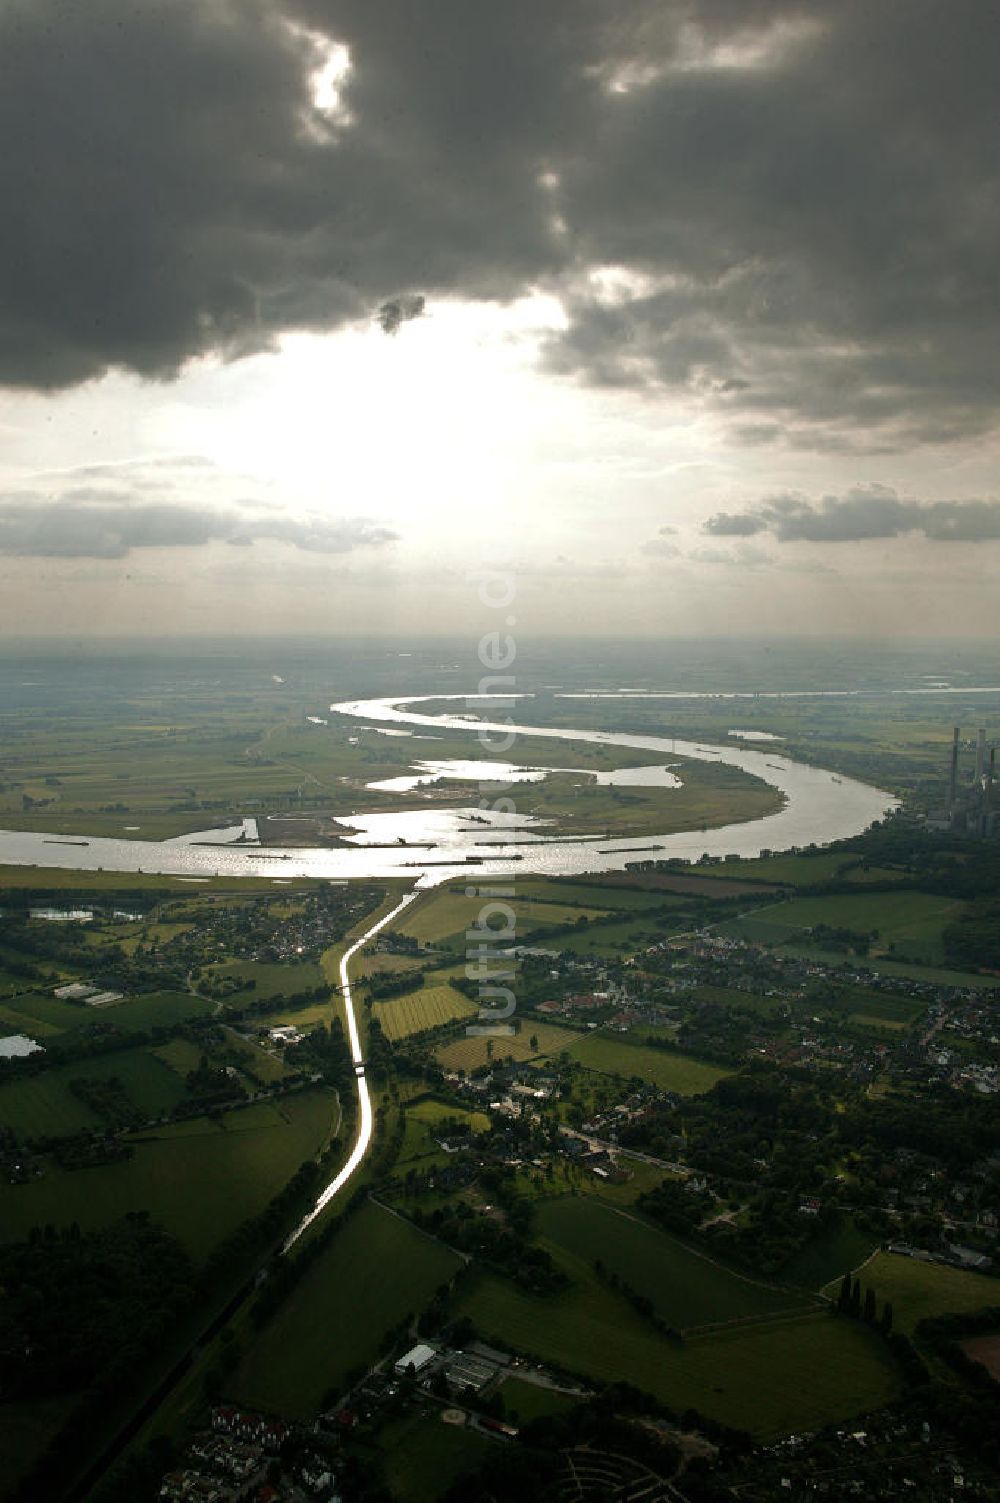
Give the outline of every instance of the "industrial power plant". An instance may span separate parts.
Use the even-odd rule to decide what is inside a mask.
[[[949,828],[969,834],[988,837],[1000,834],[1000,810],[996,809],[994,792],[996,745],[987,746],[986,729],[979,728],[976,735],[974,769],[970,779],[968,771],[960,766],[963,750],[960,727],[956,726],[953,731],[946,812],[946,821]]]

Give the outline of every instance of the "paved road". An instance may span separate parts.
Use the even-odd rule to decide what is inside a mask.
[[[348,1039],[356,1074],[359,1106],[359,1131],[354,1147],[347,1161],[319,1196],[313,1208],[303,1219],[286,1241],[284,1248],[286,1253],[353,1175],[365,1157],[372,1135],[373,1115],[348,973],[351,960],[372,938],[395,919],[420,894],[413,892],[406,895],[395,907],[369,927],[344,953],[341,959],[339,972],[348,1030]]]

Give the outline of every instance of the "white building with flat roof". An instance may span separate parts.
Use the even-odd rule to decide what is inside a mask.
[[[394,1368],[397,1375],[404,1375],[410,1368],[415,1373],[421,1371],[436,1355],[436,1349],[426,1344],[418,1343],[407,1352],[395,1363]]]

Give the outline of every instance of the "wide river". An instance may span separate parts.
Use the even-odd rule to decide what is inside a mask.
[[[370,724],[417,727],[424,735],[443,730],[517,735],[649,752],[660,762],[677,756],[732,765],[778,789],[786,800],[780,811],[756,820],[713,828],[631,838],[547,838],[542,823],[528,829],[485,815],[477,802],[448,810],[419,807],[398,813],[354,817],[355,834],[349,847],[260,849],[243,844],[223,844],[217,831],[176,841],[158,842],[112,838],[59,837],[34,832],[0,831],[0,864],[174,875],[195,882],[213,877],[329,878],[405,877],[424,888],[454,878],[538,873],[564,875],[617,871],[636,860],[735,855],[747,857],[813,843],[822,845],[860,833],[897,805],[894,797],[869,785],[791,760],[774,752],[622,732],[568,729],[487,720],[471,712],[428,715],[411,706],[453,698],[467,705],[472,697],[434,695],[355,701],[331,705],[331,711]]]

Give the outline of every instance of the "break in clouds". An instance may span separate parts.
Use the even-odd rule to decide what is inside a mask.
[[[21,207],[0,228],[0,380],[12,386],[57,390],[119,367],[162,379],[209,351],[231,358],[269,347],[283,330],[327,330],[372,317],[393,333],[426,298],[509,299],[540,289],[560,299],[567,325],[549,337],[541,357],[550,371],[594,385],[682,395],[721,415],[744,442],[889,449],[973,434],[994,426],[1000,401],[997,152],[983,122],[994,119],[999,35],[989,0],[911,0],[905,7],[859,0],[647,0],[412,4],[410,0],[154,0],[140,7],[115,0],[9,0],[0,13],[0,193]]]

